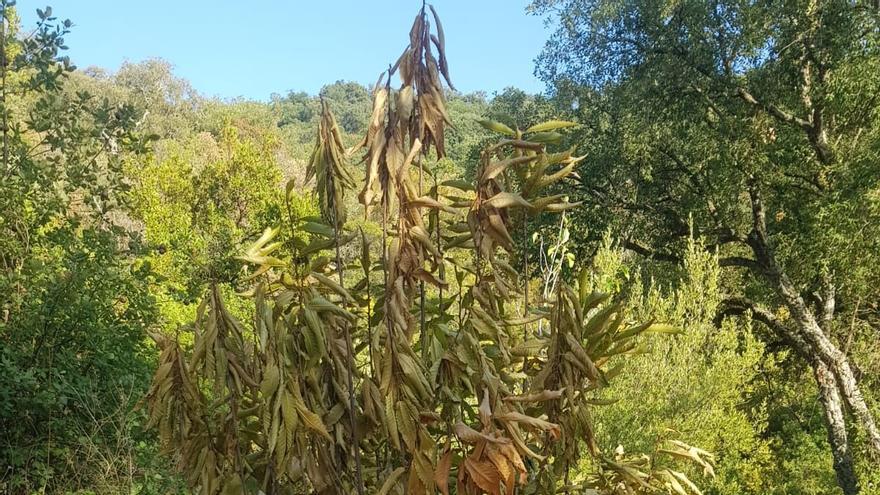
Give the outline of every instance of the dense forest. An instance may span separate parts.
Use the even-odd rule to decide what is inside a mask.
[[[21,494],[545,494],[880,494],[880,33],[880,5],[867,0],[711,1],[535,0],[523,14],[545,16],[554,28],[534,68],[549,89],[541,95],[510,88],[492,95],[455,90],[455,59],[446,60],[441,10],[413,3],[414,25],[382,27],[399,33],[402,49],[374,86],[338,80],[314,94],[293,91],[259,100],[206,98],[161,59],[124,64],[117,69],[77,68],[64,52],[72,23],[46,6],[35,25],[22,25],[14,0],[0,0],[0,146],[0,493]]]

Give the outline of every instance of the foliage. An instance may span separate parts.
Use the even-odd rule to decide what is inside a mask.
[[[869,409],[878,414],[878,214],[878,14],[869,2],[676,2],[664,0],[538,0],[530,7],[557,27],[536,69],[551,91],[535,96],[510,87],[495,95],[458,93],[450,82],[443,27],[429,5],[418,12],[402,56],[373,88],[338,80],[314,95],[293,92],[264,101],[204,97],[160,59],[124,64],[116,72],[76,68],[63,55],[69,23],[40,8],[36,29],[20,33],[12,0],[3,3],[0,216],[0,489],[3,493],[447,493],[700,493],[724,493],[825,494],[838,482],[847,493],[875,493],[880,477],[860,413],[849,402],[840,371],[822,372],[832,360],[798,346],[806,312],[845,358]],[[767,276],[768,259],[789,279],[788,287]]]
[[[198,134],[183,141],[161,141],[153,154],[130,161],[127,170],[134,186],[132,208],[133,217],[142,223],[149,252],[143,259],[149,264],[158,277],[152,288],[170,330],[192,318],[194,307],[206,282],[211,281],[236,287],[242,264],[235,259],[237,247],[254,232],[277,222],[281,217],[283,209],[280,187],[281,175],[275,163],[275,143],[269,135],[258,138],[240,138],[236,128],[227,125],[218,139],[207,133]]]
[[[876,264],[877,248],[877,104],[872,95],[878,82],[872,71],[880,61],[877,8],[868,2],[792,2],[784,3],[540,0],[532,8],[551,15],[558,25],[539,62],[539,72],[555,89],[560,108],[566,100],[580,102],[570,113],[586,124],[574,138],[587,144],[588,159],[578,191],[588,207],[577,211],[573,222],[593,227],[594,239],[609,226],[628,248],[653,261],[681,263],[691,231],[712,249],[720,249],[720,265],[727,267],[722,282],[726,296],[718,308],[723,317],[751,312],[770,348],[786,351],[786,366],[811,366],[818,385],[830,380],[830,386],[818,388],[839,484],[847,494],[859,491],[857,476],[876,472],[880,440],[870,376],[857,372],[855,364],[870,357],[847,351],[862,327],[876,325],[874,312],[857,309],[878,296],[876,283],[864,268]],[[775,372],[773,378],[800,382],[804,374]],[[775,444],[782,460],[794,455],[784,440]]]
[[[575,285],[560,283],[550,300],[529,300],[519,289],[526,280],[512,267],[517,253],[510,235],[516,210],[553,214],[576,207],[560,195],[542,196],[543,189],[570,176],[580,160],[569,151],[549,153],[546,142],[559,141],[554,131],[573,124],[554,120],[518,132],[493,121],[483,125],[508,136],[483,150],[474,185],[453,180],[423,191],[421,163],[430,145],[443,158],[446,117],[439,74],[448,81],[442,28],[432,7],[437,34],[433,35],[425,8],[415,19],[408,48],[374,92],[373,112],[365,140],[367,176],[360,198],[365,207],[381,204],[382,248],[378,263],[371,259],[371,241],[362,231],[360,265],[363,276],[352,285],[344,276],[340,247],[358,237],[343,231],[343,193],[351,186],[336,122],[325,103],[308,174],[316,177],[321,217],[287,218],[284,228],[311,233],[311,240],[274,241],[281,227],[268,229],[241,257],[256,266],[254,325],[242,323],[228,311],[215,283],[197,312],[191,352],[183,349],[176,338],[156,336],[164,355],[147,398],[151,419],[191,486],[206,494],[236,492],[295,493],[347,493],[379,488],[379,492],[450,493],[450,478],[455,477],[456,493],[532,493],[589,488],[609,493],[621,489],[641,493],[700,493],[685,474],[674,469],[674,459],[687,459],[712,475],[712,455],[673,438],[661,438],[648,457],[612,455],[599,449],[590,417],[595,395],[620,373],[618,357],[640,352],[636,338],[648,332],[674,333],[672,326],[648,323],[631,325],[621,304],[608,303],[608,295],[590,291],[585,276]],[[585,450],[595,460],[596,472],[569,473]],[[449,266],[456,275],[458,293],[444,294]],[[401,89],[391,89],[390,77],[400,69]],[[336,249],[335,266],[321,251]],[[549,330],[533,333],[536,321],[544,322]]]
[[[576,482],[606,490],[622,483],[639,490],[666,491],[690,481],[654,458],[652,474],[643,473],[640,460],[599,456],[590,426],[587,395],[575,391],[599,388],[619,372],[604,369],[610,358],[637,350],[633,338],[646,331],[667,331],[665,326],[638,325],[624,329],[621,306],[612,304],[588,317],[587,312],[601,305],[608,296],[589,292],[581,281],[579,295],[563,285],[549,309],[527,317],[505,316],[504,304],[488,290],[515,291],[514,284],[499,277],[504,264],[493,246],[507,244],[492,223],[477,224],[472,232],[476,276],[466,295],[458,294],[459,303],[468,314],[461,327],[432,342],[428,354],[436,364],[422,368],[412,350],[426,344],[404,345],[407,333],[414,335],[415,321],[394,306],[413,299],[404,292],[395,299],[385,298],[384,307],[370,308],[371,295],[356,289],[370,286],[366,278],[348,290],[332,280],[326,258],[310,258],[337,242],[331,226],[321,229],[317,219],[306,219],[300,227],[321,234],[310,243],[296,244],[292,253],[301,260],[293,271],[287,271],[288,262],[273,256],[284,244],[271,242],[277,231],[269,230],[247,252],[244,258],[261,266],[257,273],[278,273],[257,287],[255,328],[247,329],[226,311],[218,292],[213,289],[199,311],[192,354],[184,353],[175,341],[158,336],[164,355],[150,392],[151,416],[168,445],[180,453],[181,466],[191,483],[207,494],[242,486],[267,491],[292,490],[305,480],[317,492],[337,492],[355,483],[346,476],[352,432],[342,419],[345,412],[346,325],[367,321],[343,307],[361,300],[387,333],[355,347],[385,347],[385,352],[370,351],[370,374],[362,378],[363,411],[355,423],[365,430],[366,460],[389,448],[427,451],[428,475],[422,477],[416,456],[408,468],[410,490],[426,491],[426,482],[445,488],[454,457],[463,456],[458,465],[459,493],[478,491],[496,493],[500,482],[508,494],[515,484],[526,484],[526,493],[559,484],[565,459],[577,458],[582,434],[604,471]],[[516,205],[552,210],[567,207],[548,198],[532,198],[532,202],[512,193],[499,191],[464,208],[470,216],[490,218]],[[711,473],[710,455],[675,440],[658,453],[695,460]],[[509,335],[506,328],[547,318],[551,334],[524,341]],[[484,166],[484,181],[497,187],[496,177],[517,164],[510,158]],[[520,164],[547,161],[538,142],[513,141],[532,151],[518,160]],[[512,356],[530,357],[523,377],[530,376],[526,396],[511,393],[524,386],[512,371],[525,364]],[[528,473],[523,459],[528,455],[540,463],[537,472]],[[533,402],[550,420],[524,414]],[[447,443],[436,471],[432,448]],[[433,321],[450,319],[440,305],[429,315]],[[497,276],[490,278],[480,275],[484,263],[495,267]],[[463,445],[475,445],[462,451],[452,448],[450,430]],[[466,404],[476,404],[475,390],[482,390],[481,406],[475,410]],[[365,253],[365,275],[376,272]],[[546,443],[566,432],[567,441]],[[482,432],[467,425],[479,418]],[[398,291],[410,291],[399,277]],[[385,478],[377,472],[373,483],[380,484]],[[210,386],[204,390],[195,386],[203,380]],[[413,399],[427,401],[422,405],[408,405]],[[454,347],[444,351],[442,341]]]
[[[39,11],[40,19],[33,33],[19,37],[13,2],[4,1],[2,44],[0,102],[3,124],[0,194],[0,305],[0,430],[4,431],[0,443],[0,490],[10,493],[50,492],[109,484],[128,487],[154,482],[161,463],[136,471],[119,467],[124,458],[132,461],[147,449],[139,446],[153,437],[140,429],[139,414],[130,411],[146,388],[153,358],[144,333],[157,318],[145,282],[152,273],[135,260],[140,248],[137,236],[123,226],[128,196],[122,169],[123,156],[143,151],[145,141],[134,132],[137,117],[131,106],[110,104],[85,92],[67,93],[64,86],[73,67],[61,53],[70,22],[56,19],[49,8]],[[83,457],[95,461],[81,466]]]
[[[606,243],[597,254],[592,283],[597,290],[608,291],[621,283],[628,288],[628,305],[638,318],[667,321],[682,329],[682,334],[673,338],[649,338],[650,352],[628,362],[627,370],[607,392],[614,403],[597,411],[597,422],[602,426],[604,442],[609,449],[619,445],[629,450],[643,451],[668,430],[674,430],[716,454],[718,460],[715,480],[706,486],[714,493],[765,493],[775,488],[771,483],[776,475],[769,442],[764,438],[767,427],[766,404],[750,397],[760,397],[756,390],[763,380],[758,371],[773,372],[773,359],[764,355],[764,347],[753,333],[747,320],[742,327],[730,319],[717,329],[714,323],[715,313],[721,299],[720,272],[716,258],[692,241],[686,253],[685,278],[666,291],[653,282],[645,285],[639,274],[622,269],[633,261],[625,261],[623,251]],[[635,389],[641,390],[637,397],[626,392]]]

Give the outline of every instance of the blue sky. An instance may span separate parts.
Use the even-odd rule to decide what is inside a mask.
[[[422,2],[418,0],[341,1],[319,0],[214,0],[45,0],[41,2],[19,0],[18,5],[25,29],[36,20],[35,9],[50,2],[57,17],[70,19],[75,25],[67,40],[68,54],[79,67],[96,66],[114,70],[125,60],[134,62],[155,56],[173,63],[177,74],[189,80],[195,89],[208,96],[267,99],[270,94],[298,90],[316,93],[322,85],[341,79],[371,84],[388,64],[394,61],[406,44],[409,27]],[[550,33],[541,18],[525,13],[528,0],[433,0],[445,28],[452,81],[459,90],[495,92],[511,85],[532,92],[542,92],[545,86],[533,76],[534,62]]]

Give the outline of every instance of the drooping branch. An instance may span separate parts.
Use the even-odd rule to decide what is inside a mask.
[[[320,100],[322,112],[314,150],[307,169],[307,181],[312,175],[316,178],[321,216],[332,226],[334,235],[335,261],[340,288],[345,288],[344,267],[341,254],[342,233],[346,216],[344,204],[345,191],[354,185],[348,171],[342,140],[336,120],[328,104],[322,96]],[[355,461],[355,482],[358,495],[364,495],[363,472],[360,441],[357,428],[355,415],[357,407],[354,379],[355,357],[349,322],[342,321],[343,337],[345,344],[345,363],[349,425]]]
[[[729,257],[720,258],[718,261],[719,266],[724,267],[743,267],[757,272],[760,268],[757,261],[750,258],[739,256],[731,256]]]
[[[679,256],[668,253],[659,252],[630,239],[628,239],[623,241],[623,247],[636,253],[646,258],[678,264],[683,264],[683,259]]]
[[[742,315],[749,312],[753,319],[762,323],[782,339],[788,343],[803,357],[808,360],[812,353],[804,339],[794,330],[787,326],[770,310],[745,297],[739,296],[728,296],[722,300],[720,307],[715,317],[715,324],[719,326],[725,317]]]

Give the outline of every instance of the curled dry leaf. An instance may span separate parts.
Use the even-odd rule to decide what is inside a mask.
[[[461,422],[459,422],[454,425],[453,430],[456,436],[464,443],[474,445],[482,441],[493,443],[507,443],[511,440],[503,437],[497,437],[477,431]]]
[[[516,412],[506,412],[504,413],[496,414],[494,419],[504,422],[514,422],[527,425],[528,426],[543,431],[547,432],[555,439],[560,438],[561,432],[559,425],[542,419],[529,416]]]
[[[544,390],[538,393],[524,395],[522,396],[509,396],[504,398],[504,401],[511,402],[540,402],[553,400],[557,400],[562,396],[565,389],[564,388],[557,390]]]

